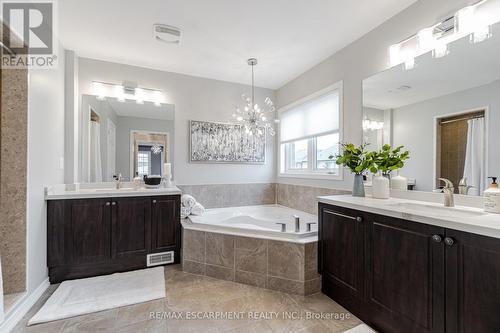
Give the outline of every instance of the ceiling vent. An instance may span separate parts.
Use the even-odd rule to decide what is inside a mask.
[[[181,33],[180,29],[175,27],[162,24],[154,24],[153,27],[153,32],[155,40],[169,44],[179,44],[181,39]]]

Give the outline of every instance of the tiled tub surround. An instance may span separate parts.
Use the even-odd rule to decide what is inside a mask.
[[[312,214],[318,215],[318,209],[317,196],[324,196],[350,194],[350,191],[335,189],[322,188],[306,186],[284,184],[276,184],[277,186],[276,193],[277,191],[277,204],[285,206],[302,211]]]
[[[206,208],[213,208],[230,207],[252,205],[276,204],[276,184],[272,183],[260,183],[258,184],[227,184],[205,185],[178,185],[178,186],[184,194],[189,194],[191,195]]]
[[[317,241],[306,243],[299,243],[239,236],[194,230],[183,229],[183,270],[187,272],[219,279],[232,281],[287,293],[302,295],[310,295],[320,291],[320,277],[317,272]]]

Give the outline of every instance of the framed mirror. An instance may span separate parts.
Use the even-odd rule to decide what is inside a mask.
[[[121,174],[124,180],[131,180],[137,175],[141,177],[154,175],[163,176],[163,163],[173,163],[173,153],[174,145],[173,141],[175,130],[174,126],[175,114],[174,106],[169,104],[156,105],[152,103],[144,102],[139,105],[136,101],[126,100],[121,102],[114,98],[107,98],[101,99],[93,95],[82,95],[82,102],[82,131],[79,144],[81,149],[81,183],[113,181],[115,175]]]
[[[415,67],[407,70],[404,65],[399,65],[363,80],[363,140],[371,145],[367,149],[378,150],[384,144],[389,144],[395,147],[402,145],[411,152],[411,158],[401,172],[413,186],[415,190],[439,192],[443,184],[437,179],[444,178],[451,180],[457,194],[481,195],[486,188],[487,176],[496,176],[500,169],[500,151],[495,147],[500,140],[500,131],[496,128],[500,120],[500,24],[491,26],[492,37],[479,43],[472,43],[468,36],[448,44],[448,53],[444,56],[437,58],[430,52],[415,58]]]

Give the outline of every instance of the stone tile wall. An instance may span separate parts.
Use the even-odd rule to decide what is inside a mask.
[[[352,192],[343,190],[313,187],[287,184],[277,184],[277,203],[284,206],[303,211],[316,215],[318,214],[318,210],[317,197],[331,195],[349,194]]]
[[[260,184],[233,184],[211,185],[181,185],[177,186],[183,191],[181,192],[192,195],[195,199],[207,208],[213,208],[230,207],[267,204],[276,204],[276,184],[272,183],[262,183]]]
[[[303,244],[228,235],[207,232],[183,229],[183,270],[194,274],[203,275],[219,279],[232,281],[293,294],[308,295],[320,292],[320,277],[317,272],[317,242]]]
[[[1,135],[0,142],[1,149],[0,178],[0,249],[3,279],[3,290],[5,294],[23,292],[26,288],[26,195],[27,173],[27,101],[28,93],[27,70],[5,70],[1,70],[1,110],[0,131]]]

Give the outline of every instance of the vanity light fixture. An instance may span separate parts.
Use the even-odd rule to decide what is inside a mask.
[[[461,9],[455,14],[432,26],[421,30],[417,34],[410,37],[399,43],[392,45],[389,49],[390,65],[395,66],[403,63],[406,70],[414,69],[415,63],[415,58],[432,50],[433,58],[440,58],[446,56],[449,52],[448,44],[463,37],[470,36],[471,43],[478,43],[484,41],[492,36],[491,25],[500,21],[500,5],[494,2],[499,2],[499,0],[482,0],[473,5]]]
[[[92,81],[94,95],[96,95],[98,100],[103,100],[107,98],[116,98],[120,102],[124,102],[127,100],[135,100],[137,104],[144,104],[144,102],[150,102],[159,107],[165,102],[165,97],[162,91],[134,86],[129,82],[122,84],[115,84],[98,81]]]
[[[379,130],[384,128],[384,122],[371,120],[367,118],[366,117],[363,121],[363,130],[367,131],[372,130]]]

